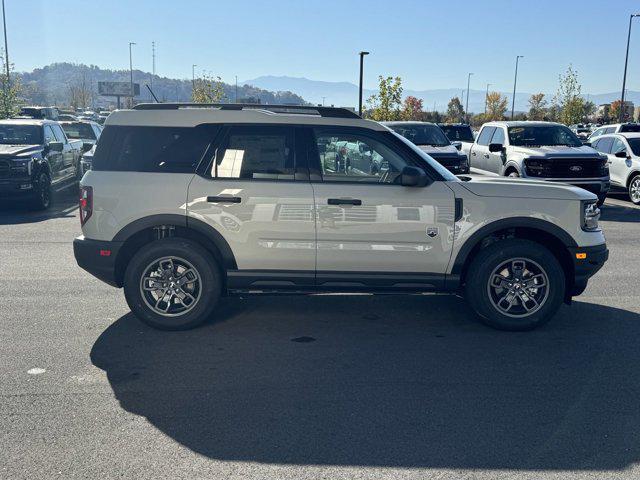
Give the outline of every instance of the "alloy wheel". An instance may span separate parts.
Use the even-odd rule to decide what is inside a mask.
[[[540,310],[545,303],[549,295],[549,282],[547,273],[538,263],[526,258],[512,258],[501,263],[490,275],[487,285],[487,290],[491,304],[497,311],[509,317],[522,318],[529,316]]]
[[[629,187],[629,195],[633,203],[640,203],[640,174],[632,179],[631,183]]]
[[[156,313],[163,316],[172,317],[183,315],[193,309],[200,299],[202,288],[201,276],[197,270],[192,264],[181,258],[172,256],[168,256],[152,261],[144,270],[140,282],[140,291],[144,301],[149,308]]]

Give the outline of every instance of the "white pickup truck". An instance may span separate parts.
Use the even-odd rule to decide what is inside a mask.
[[[601,205],[604,201],[610,186],[609,169],[606,157],[588,145],[584,145],[569,128],[561,124],[549,122],[503,122],[485,123],[468,151],[471,172],[487,175],[530,178],[572,184],[596,194]]]

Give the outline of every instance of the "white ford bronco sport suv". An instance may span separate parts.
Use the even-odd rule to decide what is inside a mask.
[[[249,105],[144,104],[109,115],[90,169],[81,180],[80,213],[83,235],[74,241],[75,258],[81,267],[112,286],[123,287],[129,306],[140,319],[159,329],[187,329],[210,319],[221,296],[243,293],[310,292],[422,293],[434,291],[463,293],[479,316],[490,326],[510,330],[530,330],[549,320],[564,302],[583,292],[588,280],[607,260],[608,252],[599,223],[595,195],[578,188],[549,182],[514,180],[507,178],[459,179],[406,139],[378,123],[362,119],[348,110],[335,108]],[[357,167],[346,168],[345,151],[366,151]],[[377,163],[375,168],[360,165],[365,157]]]

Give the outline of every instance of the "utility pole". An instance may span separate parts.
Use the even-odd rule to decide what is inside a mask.
[[[192,90],[196,91],[195,90],[195,67],[198,65],[194,64],[192,66]]]
[[[514,85],[512,102],[511,119],[512,121],[514,118],[515,99],[516,93],[517,78],[518,70],[518,63],[520,58],[524,58],[524,56],[517,55],[516,58],[515,74],[514,81]]]
[[[5,6],[5,1],[3,0],[2,1],[3,26],[4,32],[5,56],[7,82],[6,84],[7,92],[10,87],[10,67],[8,50],[7,31],[6,25]]]
[[[325,106],[325,102],[326,96],[323,96],[322,99],[322,106]]]
[[[363,91],[363,64],[364,56],[370,53],[362,50],[359,54],[360,59],[359,82],[359,106],[358,111],[360,116],[362,116]]]
[[[137,44],[134,42],[129,42],[130,70],[130,85],[131,103],[131,107],[133,107],[134,101],[135,91],[134,93],[133,78],[132,57],[132,46]]]
[[[466,97],[465,112],[467,123],[469,123],[469,119],[470,119],[468,111],[469,90],[470,84],[470,77],[474,74],[472,73],[468,73],[468,80],[467,84]]]
[[[630,37],[633,17],[640,17],[640,14],[631,14],[629,19],[628,36],[626,49],[625,64],[624,68],[623,81],[619,119],[620,123],[624,122],[625,112],[625,94],[626,84],[627,68],[629,51]],[[5,43],[6,41],[6,26],[5,28]]]
[[[485,102],[485,106],[484,113],[486,117],[487,110],[488,98],[488,94],[489,88],[491,84],[489,83],[487,83],[486,88]]]
[[[238,78],[236,74],[235,79],[235,103],[238,103]]]

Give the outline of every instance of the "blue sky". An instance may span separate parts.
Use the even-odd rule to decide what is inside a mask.
[[[359,50],[369,50],[365,68],[365,87],[374,88],[378,74],[402,76],[406,89],[465,88],[467,72],[474,72],[471,89],[484,89],[487,82],[496,90],[511,90],[515,55],[522,55],[518,90],[555,92],[558,75],[571,63],[578,72],[586,94],[620,90],[629,13],[640,12],[639,0],[542,0],[528,1],[506,0],[392,0],[322,0],[229,0],[223,1],[169,0],[102,0],[6,0],[10,58],[19,72],[61,60],[113,68],[128,68],[128,41],[134,41],[134,68],[151,71],[151,40],[157,43],[156,73],[170,77],[191,78],[191,64],[198,64],[197,70],[215,73],[231,84],[236,74],[241,81],[263,75],[283,75],[357,83]],[[632,36],[628,89],[640,90],[640,18],[636,19]]]

